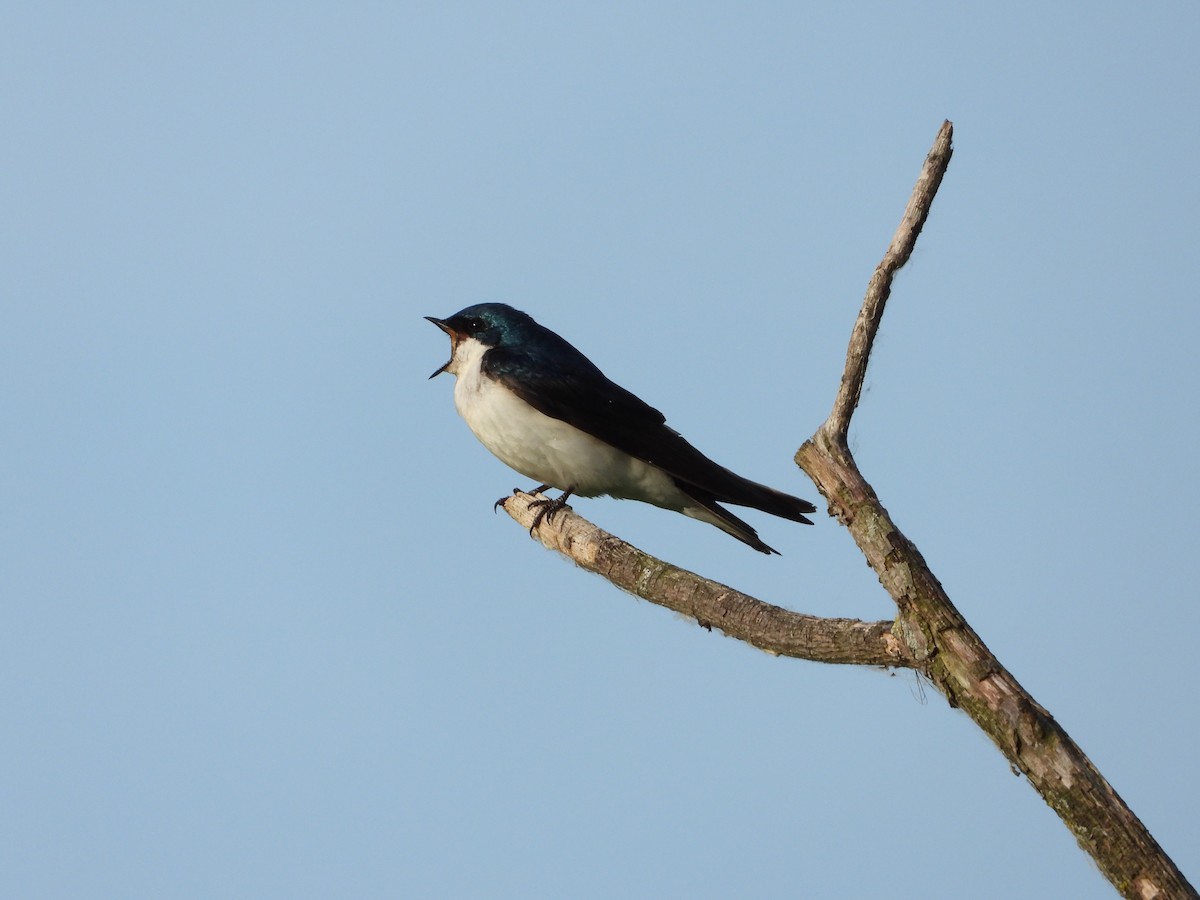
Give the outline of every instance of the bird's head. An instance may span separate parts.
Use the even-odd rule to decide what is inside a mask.
[[[451,338],[451,356],[447,363],[437,369],[429,378],[435,377],[445,371],[456,373],[462,352],[470,346],[481,346],[486,349],[502,346],[510,346],[520,341],[522,330],[533,324],[532,317],[510,306],[500,303],[484,303],[468,307],[445,319],[426,316],[427,320],[436,325]]]

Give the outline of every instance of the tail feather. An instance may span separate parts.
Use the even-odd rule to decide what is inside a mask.
[[[773,553],[779,557],[779,551],[763,542],[754,528],[711,499],[704,497],[693,497],[697,505],[681,510],[684,515],[712,524],[745,544],[755,548],[760,553]]]
[[[758,483],[742,479],[741,491],[736,495],[732,493],[715,498],[728,503],[755,508],[774,515],[805,524],[814,524],[803,514],[816,512],[816,507],[812,503]]]
[[[766,544],[759,538],[756,530],[746,522],[718,504],[713,494],[696,489],[690,485],[679,485],[697,505],[680,510],[686,515],[712,524],[756,550],[765,554],[779,555],[778,551]]]
[[[711,477],[702,485],[672,473],[672,478],[680,489],[698,499],[705,497],[704,505],[708,506],[716,501],[758,509],[764,512],[804,524],[814,524],[805,514],[816,512],[816,507],[807,501],[745,478],[712,462],[712,469],[707,474]]]

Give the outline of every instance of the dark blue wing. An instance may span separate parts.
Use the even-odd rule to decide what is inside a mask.
[[[663,414],[606,377],[594,364],[562,338],[543,328],[542,345],[533,352],[499,346],[488,350],[482,361],[483,373],[504,383],[507,388],[543,414],[570,424],[584,432],[668,473],[683,490],[708,502],[719,501],[757,508],[792,520],[811,524],[803,514],[816,510],[812,504],[744,478],[709,459],[666,424]]]

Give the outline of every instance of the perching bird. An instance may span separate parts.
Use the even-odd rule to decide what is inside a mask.
[[[722,507],[719,502],[751,507],[804,524],[813,524],[804,514],[816,511],[811,503],[744,478],[710,460],[666,424],[664,415],[607,378],[588,358],[560,336],[535,322],[529,315],[502,303],[472,305],[445,320],[426,316],[451,338],[451,359],[429,377],[448,371],[456,376],[454,404],[478,439],[505,464],[540,484],[529,493],[540,493],[552,487],[564,492],[558,499],[533,501],[542,506],[533,527],[562,508],[572,494],[587,497],[603,495],[645,502],[713,524],[762,553],[778,553],[760,540],[754,528]]]

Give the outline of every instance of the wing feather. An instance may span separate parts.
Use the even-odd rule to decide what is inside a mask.
[[[663,414],[611,380],[570,344],[549,331],[545,333],[557,342],[534,358],[523,350],[497,346],[486,353],[482,361],[483,373],[504,383],[506,387],[543,414],[567,422],[590,435],[666,472],[688,493],[703,498],[707,507],[718,501],[753,507],[791,520],[811,524],[804,514],[816,510],[811,503],[749,480],[712,461],[666,424]],[[547,366],[546,359],[557,361]]]

